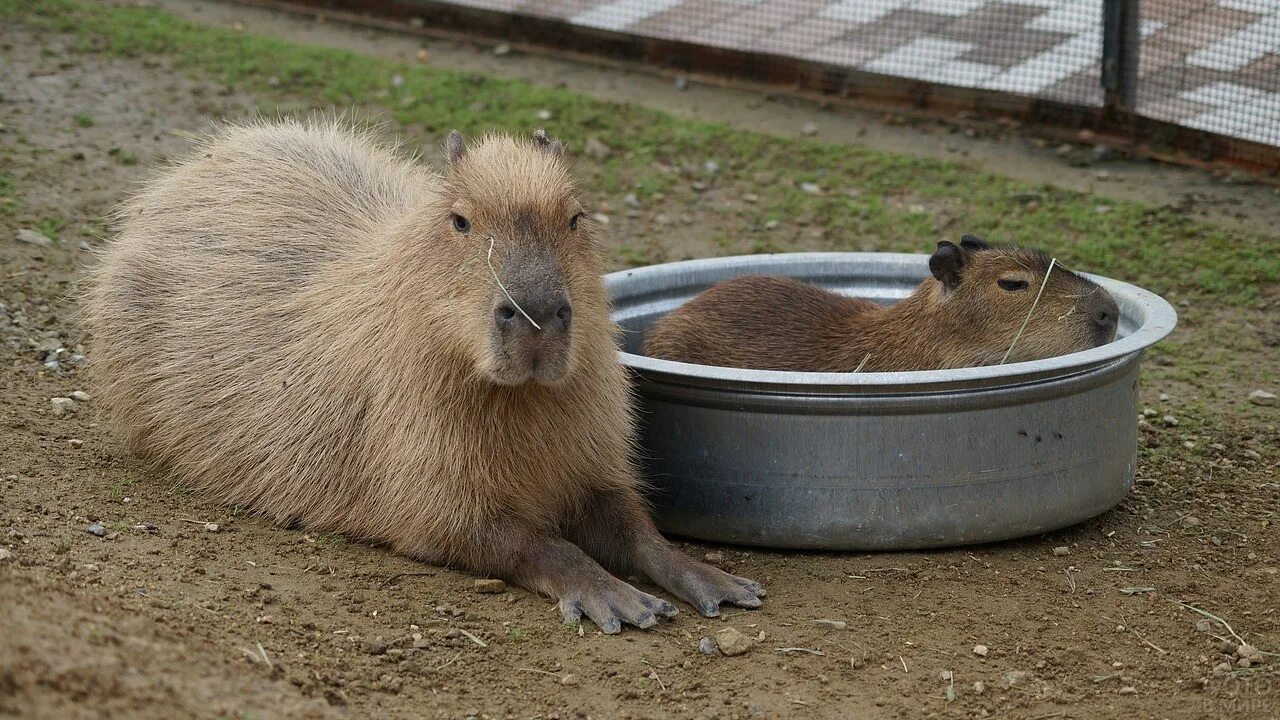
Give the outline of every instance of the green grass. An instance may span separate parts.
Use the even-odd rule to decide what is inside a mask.
[[[200,27],[150,8],[108,6],[74,0],[0,0],[0,18],[78,35],[84,50],[122,56],[162,55],[178,67],[265,98],[293,97],[339,108],[380,107],[410,135],[438,137],[453,126],[470,134],[492,129],[525,132],[542,124],[577,148],[594,137],[615,150],[588,178],[593,197],[612,197],[631,191],[648,204],[673,205],[676,211],[708,212],[689,185],[696,179],[732,191],[749,186],[761,202],[724,214],[726,239],[758,233],[771,218],[781,223],[762,236],[720,243],[725,252],[787,249],[801,225],[825,229],[824,247],[925,251],[938,239],[972,231],[998,241],[1024,242],[1049,248],[1068,265],[1132,281],[1164,294],[1240,306],[1259,306],[1264,286],[1280,282],[1280,256],[1276,239],[1189,221],[1174,211],[1045,187],[1035,187],[953,162],[913,158],[844,145],[771,137],[625,104],[607,103],[568,91],[465,72],[428,68],[218,29]],[[615,260],[631,265],[645,261],[645,253],[632,247],[616,253]],[[1043,195],[1037,205],[1026,205],[1013,196],[1030,191]],[[706,159],[715,159],[721,167],[714,179],[701,169]],[[819,184],[823,194],[804,193],[800,183]],[[955,220],[942,222],[936,212],[944,207]],[[540,111],[551,112],[551,121],[538,120]],[[120,162],[137,159],[121,152]]]
[[[94,124],[94,120],[91,115],[83,114],[79,114],[74,117],[75,122],[79,127],[86,128],[92,127]]]
[[[16,210],[16,183],[12,176],[0,170],[0,217],[6,217],[14,214]]]
[[[66,224],[63,220],[51,217],[46,217],[40,219],[34,223],[34,228],[47,237],[55,241],[59,239],[61,231],[65,228]]]

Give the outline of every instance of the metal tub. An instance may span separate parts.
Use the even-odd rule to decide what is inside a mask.
[[[1119,503],[1133,483],[1137,445],[1139,363],[1144,350],[1171,332],[1177,321],[1175,310],[1159,296],[1122,282],[1090,275],[1111,292],[1122,311],[1117,340],[1100,348],[1041,361],[942,371],[886,373],[802,373],[730,369],[657,360],[640,355],[645,330],[658,318],[713,284],[744,273],[787,275],[885,304],[906,296],[927,274],[927,256],[877,253],[803,253],[704,259],[628,270],[607,276],[617,321],[625,331],[620,360],[633,371],[638,395],[642,453],[660,529],[673,534],[713,541],[784,548],[847,550],[911,549],[996,541],[1049,531],[1096,516]]]

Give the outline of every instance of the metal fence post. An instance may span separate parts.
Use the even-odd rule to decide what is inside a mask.
[[[1136,107],[1140,39],[1139,28],[1139,0],[1103,0],[1103,29],[1101,83],[1105,92],[1105,104],[1109,109],[1131,111]]]

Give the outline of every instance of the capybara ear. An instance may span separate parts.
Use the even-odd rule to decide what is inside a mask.
[[[536,146],[554,157],[559,158],[563,156],[564,152],[564,146],[557,140],[550,139],[544,129],[536,129],[533,136]]]
[[[965,250],[972,251],[991,249],[991,245],[982,238],[971,234],[962,235],[960,246]]]
[[[463,139],[459,132],[456,130],[451,130],[445,142],[445,154],[447,161],[450,165],[456,164],[465,154],[465,149]]]
[[[934,254],[930,257],[929,268],[934,277],[943,283],[944,287],[949,290],[954,290],[960,283],[961,272],[965,262],[964,251],[959,247],[948,241],[939,241]]]

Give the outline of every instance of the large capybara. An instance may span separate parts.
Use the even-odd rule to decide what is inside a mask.
[[[275,520],[376,541],[425,561],[498,577],[557,598],[566,621],[588,617],[609,634],[625,623],[647,628],[677,608],[609,574],[638,572],[711,617],[723,602],[756,608],[765,592],[758,584],[695,561],[668,544],[656,530],[638,491],[628,381],[617,359],[616,333],[602,280],[603,258],[593,223],[585,217],[560,144],[539,131],[531,141],[494,134],[466,149],[456,132],[446,142],[447,169],[439,175],[341,123],[316,120],[233,125],[216,132],[197,151],[156,176],[118,210],[119,233],[106,245],[86,303],[92,335],[91,367],[111,422],[130,448],[223,502],[249,507]]]
[[[941,241],[929,262],[931,273],[909,297],[887,307],[787,278],[767,276],[745,276],[718,283],[661,319],[648,331],[643,350],[651,357],[692,363],[749,369],[826,372],[939,370],[1040,359],[1088,349],[1110,342],[1115,337],[1119,313],[1115,301],[1103,287],[1055,263],[1043,252],[1010,246],[993,246],[974,236],[966,234],[959,245]]]

